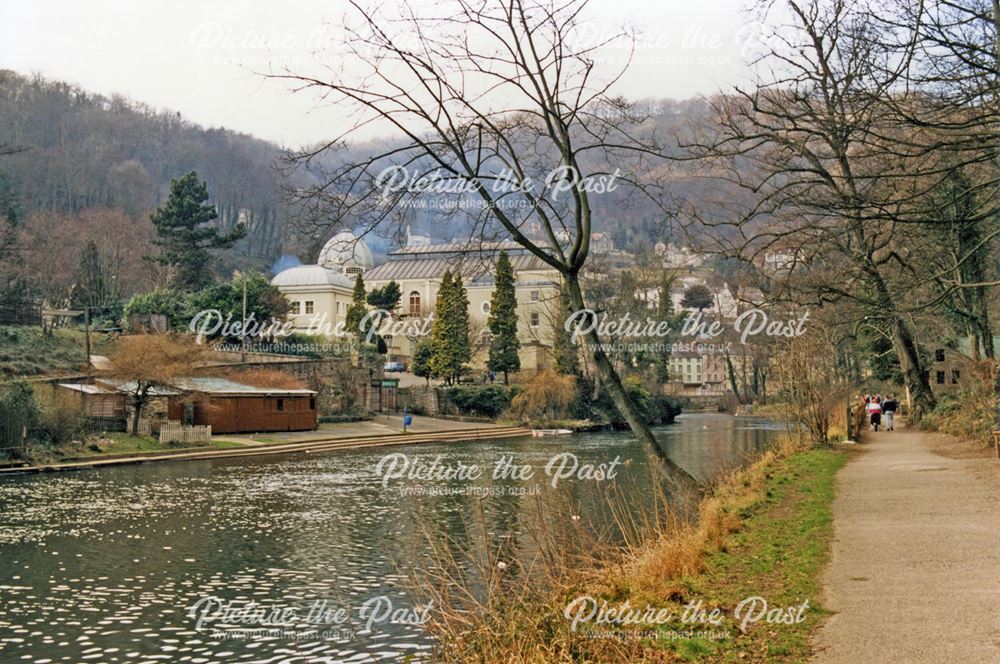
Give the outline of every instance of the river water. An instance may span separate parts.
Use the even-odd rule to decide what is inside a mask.
[[[576,513],[568,527],[607,527],[602,500],[611,487],[628,505],[650,500],[649,455],[626,433],[591,433],[568,437],[504,439],[263,458],[162,463],[0,479],[0,662],[338,662],[422,659],[433,645],[423,628],[411,593],[432,542],[447,542],[448,553],[458,561],[476,556],[482,515],[490,539],[523,532],[527,515],[548,499],[569,501]],[[700,479],[711,479],[752,459],[774,440],[779,427],[763,419],[692,413],[657,431],[676,462]],[[402,454],[410,468],[427,469],[436,458],[441,466],[465,470],[463,478],[390,479],[379,465],[387,454]],[[498,460],[532,468],[532,478],[493,477]],[[594,479],[601,463],[615,478]],[[577,470],[551,487],[553,475],[571,473],[575,461]],[[481,477],[468,478],[469,468],[480,468]],[[217,608],[226,601],[231,611],[223,616]]]

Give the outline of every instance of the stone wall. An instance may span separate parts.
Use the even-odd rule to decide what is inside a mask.
[[[412,386],[398,389],[398,404],[400,409],[404,408],[431,416],[436,415],[440,412],[440,406],[437,389],[432,386]]]

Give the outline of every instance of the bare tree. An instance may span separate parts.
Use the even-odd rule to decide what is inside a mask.
[[[138,432],[139,420],[143,409],[149,401],[157,388],[170,389],[172,381],[191,375],[203,361],[205,348],[194,343],[190,338],[180,337],[173,338],[163,335],[138,335],[122,337],[115,352],[110,356],[111,368],[103,371],[103,375],[122,382],[130,397],[132,413],[129,431],[135,436]]]
[[[813,306],[849,302],[860,315],[879,319],[888,333],[916,411],[928,410],[936,404],[918,349],[912,315],[935,304],[936,298],[914,298],[933,279],[918,269],[921,257],[907,242],[930,193],[951,169],[939,153],[925,148],[925,140],[913,140],[914,125],[900,121],[899,107],[916,101],[898,101],[910,63],[907,52],[897,53],[883,47],[883,27],[863,3],[850,0],[786,0],[766,5],[773,12],[778,5],[790,16],[787,23],[774,26],[756,69],[763,74],[754,89],[714,100],[715,122],[693,146],[693,154],[713,167],[717,175],[749,194],[749,208],[740,200],[730,210],[720,205],[717,220],[703,222],[719,229],[723,250],[767,266],[769,255],[781,257],[763,272],[773,299]]]
[[[987,286],[997,285],[988,274],[990,241],[996,234],[996,221],[1000,211],[1000,34],[1000,2],[996,0],[922,0],[918,2],[896,1],[878,11],[877,20],[884,26],[885,48],[896,53],[912,51],[904,76],[909,95],[897,95],[888,100],[903,122],[920,130],[911,134],[908,149],[945,154],[944,168],[924,206],[927,232],[942,250],[932,253],[929,269],[944,312],[959,333],[969,335],[972,354],[994,355]],[[903,100],[919,98],[919,105]]]
[[[594,41],[582,26],[586,0],[452,0],[436,4],[431,14],[419,15],[401,2],[391,13],[352,2],[342,48],[351,69],[328,68],[317,76],[290,72],[277,77],[294,82],[299,88],[319,92],[325,106],[350,109],[356,119],[348,131],[316,149],[293,155],[292,164],[317,176],[319,185],[298,193],[303,214],[327,232],[332,224],[351,224],[368,232],[399,221],[423,200],[462,216],[475,243],[511,238],[561,275],[574,310],[589,310],[579,280],[589,256],[594,197],[614,187],[627,187],[665,206],[661,182],[639,178],[638,173],[663,173],[662,151],[652,123],[634,107],[608,92],[627,66],[607,72],[601,64],[601,48],[632,38],[624,31]],[[612,399],[637,437],[651,447],[677,476],[688,476],[671,462],[625,390],[595,331],[587,335],[588,350]],[[390,129],[402,138],[372,147],[344,143],[374,126]]]

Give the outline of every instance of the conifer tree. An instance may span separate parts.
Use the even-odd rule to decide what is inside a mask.
[[[381,288],[374,289],[368,294],[367,299],[368,304],[378,309],[386,310],[392,312],[396,310],[399,306],[402,295],[400,286],[395,280],[391,280],[388,284]]]
[[[505,385],[509,383],[509,374],[520,369],[518,330],[518,320],[514,270],[506,251],[501,251],[497,262],[495,282],[495,288],[491,298],[489,315],[487,324],[491,334],[488,362],[489,370],[503,373]]]
[[[462,367],[471,357],[469,335],[468,299],[460,276],[453,277],[449,269],[443,276],[436,300],[436,317],[432,326],[430,367],[433,374],[444,379],[449,385],[455,382],[461,374]]]
[[[365,287],[362,275],[357,274],[352,294],[352,303],[349,307],[346,313],[345,324],[347,330],[356,334],[360,337],[362,334],[361,325],[367,313]]]
[[[210,257],[212,249],[228,248],[245,235],[247,229],[240,223],[228,234],[220,234],[219,229],[209,224],[219,216],[214,205],[207,204],[209,197],[206,183],[199,180],[194,171],[172,181],[169,196],[165,204],[153,212],[150,218],[158,235],[152,242],[162,250],[160,255],[151,258],[156,262],[173,267],[176,271],[173,277],[174,286],[185,291],[193,291],[205,286],[211,281]]]

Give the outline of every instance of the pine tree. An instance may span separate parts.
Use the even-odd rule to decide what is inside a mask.
[[[401,287],[394,279],[381,288],[374,289],[368,294],[367,299],[368,304],[378,309],[394,312],[399,306],[402,294]]]
[[[456,381],[461,374],[463,365],[471,359],[471,348],[469,337],[468,299],[460,277],[453,277],[450,270],[443,275],[436,302],[436,317],[432,326],[430,368],[434,375],[445,379],[446,383],[451,384]]]
[[[362,334],[361,326],[367,313],[365,287],[362,275],[359,273],[356,277],[352,295],[352,303],[349,307],[346,313],[345,324],[347,330],[354,333],[360,337]]]
[[[166,203],[150,216],[158,236],[152,242],[162,250],[160,255],[151,258],[157,262],[175,268],[174,286],[185,291],[197,290],[211,282],[210,250],[231,247],[236,240],[244,237],[246,230],[242,224],[237,225],[230,233],[223,235],[209,223],[219,217],[215,207],[207,203],[209,196],[206,184],[200,181],[194,171],[172,181],[170,193]]]
[[[505,385],[509,383],[509,373],[520,370],[517,306],[515,287],[515,279],[513,267],[506,252],[501,250],[497,263],[494,292],[491,297],[490,312],[487,323],[491,336],[488,361],[487,365],[490,370],[503,373]]]

